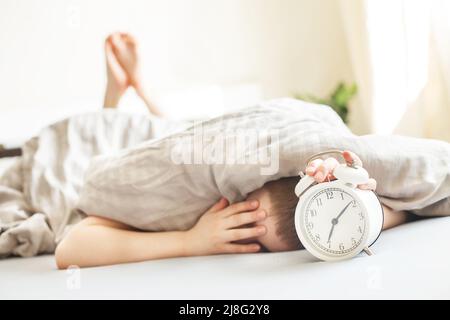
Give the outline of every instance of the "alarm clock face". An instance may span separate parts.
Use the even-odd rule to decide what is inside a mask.
[[[366,228],[367,228],[366,214],[364,208],[353,191],[349,188],[339,186],[327,187],[322,187],[319,185],[311,189],[305,196],[301,206],[296,210],[302,210],[296,219],[296,227],[300,236],[302,243],[311,253],[324,260],[337,260],[351,257],[359,253],[364,245],[367,238]]]

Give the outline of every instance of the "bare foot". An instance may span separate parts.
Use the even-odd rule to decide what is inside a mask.
[[[141,85],[140,68],[140,61],[138,52],[137,43],[134,37],[129,34],[125,33],[116,33],[112,35],[113,50],[118,61],[129,78],[130,84],[132,86],[137,90]]]
[[[126,72],[121,65],[118,60],[115,54],[114,49],[113,40],[114,34],[107,37],[105,44],[105,52],[107,75],[107,84],[104,103],[104,108],[113,108],[117,107],[119,101],[122,96],[130,84],[130,80]]]
[[[112,35],[112,48],[116,58],[120,65],[127,75],[130,85],[135,89],[137,94],[142,98],[151,113],[157,116],[162,116],[161,112],[153,102],[149,99],[149,95],[147,90],[143,84],[141,76],[141,68],[137,42],[132,35],[125,33],[116,33]]]

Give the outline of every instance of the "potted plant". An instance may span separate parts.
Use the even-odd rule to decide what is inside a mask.
[[[357,94],[357,85],[355,84],[347,85],[341,81],[328,97],[324,98],[319,98],[313,95],[309,94],[299,94],[295,95],[295,98],[306,101],[321,104],[330,106],[334,110],[335,110],[345,123],[348,123],[349,103],[353,97]]]

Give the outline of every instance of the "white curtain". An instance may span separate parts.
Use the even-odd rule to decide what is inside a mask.
[[[355,129],[359,133],[375,132],[383,134],[396,133],[431,138],[437,138],[450,141],[450,1],[438,0],[340,0],[341,9],[355,80],[359,88],[359,98],[352,107],[354,116],[351,120]]]

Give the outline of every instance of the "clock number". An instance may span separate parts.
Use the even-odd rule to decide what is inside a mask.
[[[341,194],[341,200],[344,200],[344,195],[341,191],[340,196]]]
[[[334,196],[332,191],[328,191],[330,192],[326,192],[327,200],[335,199],[334,198]]]
[[[311,217],[316,217],[317,215],[317,211],[315,209],[311,209],[310,212]]]
[[[353,208],[357,207],[357,204],[355,200],[352,200],[352,206]]]
[[[364,220],[364,217],[362,212],[361,212],[358,214],[360,218],[360,220]]]
[[[316,205],[318,206],[322,206],[323,205],[322,200],[321,198],[316,198]]]
[[[353,238],[351,238],[352,247],[353,245],[354,247],[357,243],[355,239]]]
[[[320,240],[320,235],[318,234],[315,235],[315,239],[318,243]]]
[[[312,228],[313,230],[314,224],[311,222],[309,222],[307,225],[307,229],[311,230]]]
[[[339,244],[339,248],[342,252],[345,248],[345,247],[343,243],[341,243]]]

